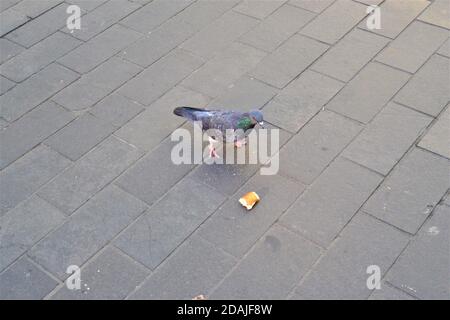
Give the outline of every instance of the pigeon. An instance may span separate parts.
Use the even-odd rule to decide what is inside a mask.
[[[173,112],[175,115],[183,117],[193,122],[196,121],[200,121],[202,125],[202,130],[206,131],[210,129],[218,129],[224,142],[234,142],[236,147],[240,147],[245,144],[245,135],[258,124],[264,128],[263,115],[260,110],[254,110],[247,112],[243,112],[228,110],[210,110],[185,106],[174,108]],[[209,136],[209,153],[210,157],[219,157],[213,145],[217,137],[213,136]],[[231,135],[225,130],[229,129],[233,130]]]

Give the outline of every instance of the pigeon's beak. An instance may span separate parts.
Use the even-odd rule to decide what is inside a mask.
[[[262,120],[260,123],[259,121],[259,125],[263,128],[265,128],[264,123]]]

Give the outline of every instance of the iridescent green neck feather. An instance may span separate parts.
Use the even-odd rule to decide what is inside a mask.
[[[237,125],[237,128],[245,130],[251,127],[252,123],[251,119],[248,117],[244,117],[240,119]]]

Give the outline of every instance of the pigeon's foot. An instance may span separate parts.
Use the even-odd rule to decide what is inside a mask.
[[[215,148],[211,146],[209,148],[209,157],[212,158],[220,158],[220,157],[217,153]]]
[[[235,143],[235,147],[240,148],[245,145],[246,145],[247,141],[244,139],[242,140],[237,140]]]
[[[209,146],[208,144],[209,152],[209,157],[212,158],[219,158],[221,157],[217,154],[216,149],[213,144],[216,142],[213,138],[209,137]]]

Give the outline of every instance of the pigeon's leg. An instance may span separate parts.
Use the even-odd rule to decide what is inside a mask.
[[[214,145],[215,140],[213,138],[209,137],[208,136],[209,144],[208,146],[209,150],[209,157],[212,158],[220,158],[220,157],[217,153],[215,148]]]
[[[217,153],[214,147],[210,147],[209,152],[209,157],[212,158],[220,158],[220,157]]]
[[[244,139],[238,140],[236,140],[235,145],[235,147],[240,148],[245,145],[246,145],[247,142],[245,138]]]

